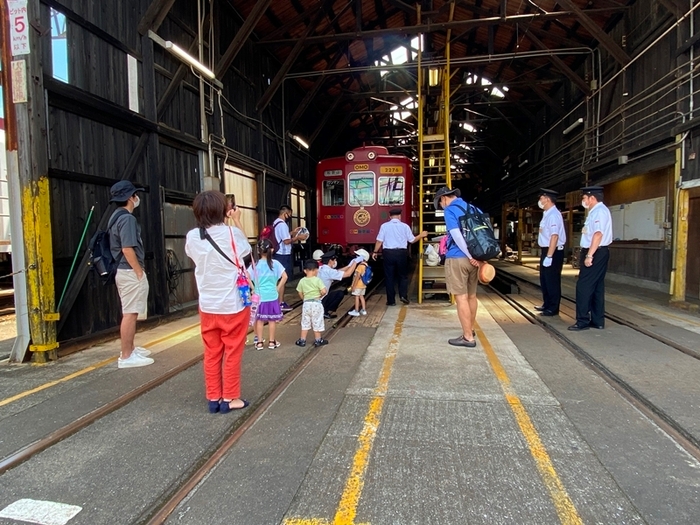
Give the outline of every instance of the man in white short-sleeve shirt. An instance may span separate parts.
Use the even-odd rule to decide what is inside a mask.
[[[540,280],[543,298],[543,304],[534,308],[540,311],[542,316],[558,316],[561,297],[561,275],[564,258],[564,246],[566,242],[566,234],[561,213],[556,207],[557,191],[541,188],[539,193],[538,208],[545,210],[539,226],[538,243],[541,252],[540,257]]]
[[[604,282],[610,255],[608,247],[612,241],[612,218],[609,210],[603,202],[603,188],[599,186],[582,187],[582,206],[589,211],[581,233],[581,250],[579,264],[580,270],[576,288],[576,323],[568,328],[572,331],[586,330],[591,327],[598,329],[603,329],[605,312],[604,299]]]
[[[299,239],[298,234],[300,227],[290,231],[287,221],[292,218],[292,208],[286,204],[280,207],[278,218],[273,223],[274,234],[278,244],[278,250],[274,253],[273,258],[279,261],[284,267],[290,281],[292,278],[294,269],[293,265],[292,244]],[[291,307],[284,301],[284,295],[285,291],[283,288],[280,298],[280,307],[283,312],[291,311]]]
[[[358,262],[358,258],[354,259],[350,264],[343,268],[337,269],[337,256],[334,250],[325,253],[321,250],[316,250],[313,254],[313,259],[319,263],[319,271],[318,276],[323,282],[325,287],[328,292],[322,299],[322,303],[324,307],[324,318],[328,319],[337,318],[336,311],[342,300],[347,290],[342,289],[330,290],[334,281],[340,281],[353,275]]]

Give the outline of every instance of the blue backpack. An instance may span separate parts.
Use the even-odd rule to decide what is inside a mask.
[[[369,285],[372,280],[373,276],[373,271],[371,267],[365,263],[361,263],[365,265],[365,270],[361,277],[362,281],[365,285]]]

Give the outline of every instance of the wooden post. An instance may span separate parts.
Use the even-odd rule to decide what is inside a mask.
[[[26,23],[30,53],[18,56],[11,64],[4,63],[12,72],[13,89],[5,90],[5,97],[12,97],[12,110],[16,118],[16,131],[19,185],[26,268],[27,294],[27,303],[31,341],[30,349],[33,353],[32,359],[36,362],[45,362],[50,358],[55,358],[58,345],[56,338],[56,323],[58,316],[55,310],[55,300],[49,182],[48,177],[47,123],[44,93],[40,33],[36,28],[44,27],[40,19],[40,0],[28,0]],[[8,26],[8,21],[3,19],[3,34]]]
[[[674,205],[675,232],[673,255],[673,262],[671,274],[671,302],[684,302],[686,298],[686,276],[688,247],[687,248],[688,239],[689,191],[686,189],[678,189]],[[676,185],[677,188],[681,177],[681,150],[679,147],[676,151],[675,175]]]
[[[517,239],[518,261],[521,265],[522,263],[523,236],[524,232],[524,215],[523,210],[518,204],[518,218]]]

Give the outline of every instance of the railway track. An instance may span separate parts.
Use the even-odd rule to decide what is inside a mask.
[[[584,348],[569,338],[565,332],[556,329],[531,310],[532,306],[529,302],[525,305],[511,294],[505,294],[490,284],[488,288],[502,299],[516,311],[531,323],[539,325],[551,335],[580,361],[601,378],[641,412],[661,428],[680,446],[695,458],[700,460],[700,441],[665,411],[650,400],[631,384],[623,379]],[[667,339],[647,330],[642,330],[635,324],[616,316],[606,315],[609,320],[631,328],[646,336],[664,344],[668,344]],[[677,348],[682,345],[673,344],[669,346],[698,359],[697,353],[689,349]],[[537,288],[533,283],[508,274],[515,279]],[[572,299],[562,296],[562,298],[575,303]]]
[[[170,492],[164,495],[137,522],[162,523],[179,503],[224,456],[227,452],[265,412],[314,359],[324,347],[317,347],[310,345],[288,369],[280,375],[276,383],[266,391],[233,423],[214,450],[203,456],[195,463],[194,471],[185,473],[181,478],[181,483]],[[0,475],[28,460],[45,450],[55,445],[113,412],[123,407],[146,393],[158,387],[202,361],[203,356],[199,355],[173,368],[164,374],[148,382],[47,435],[43,438],[31,443],[0,459]],[[354,318],[344,315],[330,321],[333,323],[325,333],[326,338],[332,341],[336,334]],[[376,279],[368,288],[368,297],[382,288],[382,280]],[[299,301],[291,304],[293,311],[301,307],[303,302]]]

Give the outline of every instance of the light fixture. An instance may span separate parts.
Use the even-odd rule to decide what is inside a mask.
[[[309,145],[307,142],[297,135],[292,135],[291,138],[297,142],[297,143],[303,147],[308,150],[309,149]]]
[[[438,85],[440,80],[440,71],[438,67],[430,67],[429,70],[428,80],[429,86],[434,87]]]
[[[528,159],[524,159],[518,166],[520,168],[521,168],[528,164],[529,160]]]
[[[568,134],[572,131],[578,126],[582,124],[584,122],[583,118],[578,118],[578,119],[563,131],[563,135],[567,135]]]
[[[223,87],[220,81],[216,79],[216,76],[214,72],[184,50],[171,41],[165,41],[154,32],[149,30],[148,35],[151,39],[165,49],[185,63],[193,68],[213,82],[218,87]]]
[[[435,165],[435,156],[431,154],[428,161],[429,167],[434,167]]]

